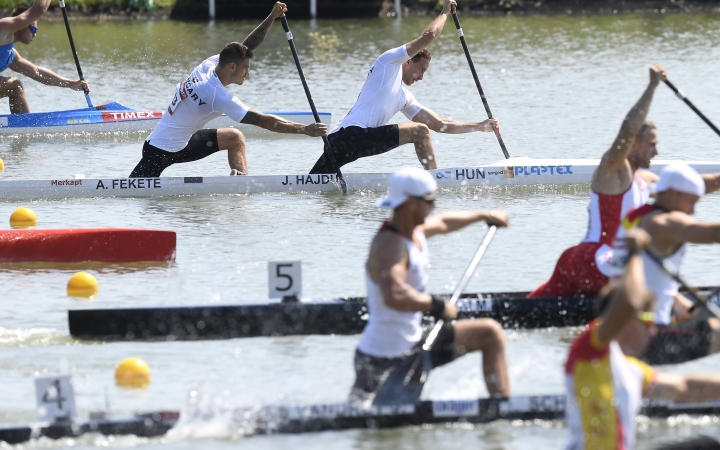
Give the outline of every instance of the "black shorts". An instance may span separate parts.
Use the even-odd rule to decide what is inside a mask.
[[[145,141],[142,152],[142,159],[133,170],[128,178],[147,178],[160,177],[163,171],[168,167],[174,164],[190,162],[202,159],[220,150],[219,148],[216,129],[204,129],[198,131],[192,135],[185,148],[177,152],[169,152],[150,145],[150,141]]]
[[[641,359],[650,365],[677,364],[707,356],[710,347],[713,332],[707,319],[698,318],[687,324],[681,324],[670,326],[658,326],[658,333],[651,341]]]
[[[329,135],[328,139],[333,154],[339,167],[355,161],[360,158],[381,154],[389,151],[399,146],[399,126],[395,124],[372,128],[363,128],[356,126],[345,127]],[[336,170],[332,162],[328,157],[326,152],[321,156],[311,170],[309,174],[335,174]]]
[[[350,394],[351,401],[361,401],[376,392],[381,382],[392,368],[406,357],[385,358],[368,355],[356,350],[354,361],[354,365],[356,373],[356,379]],[[445,322],[442,326],[440,331],[430,352],[431,359],[433,368],[439,367],[452,361],[454,354],[454,329],[451,323]],[[418,345],[422,345],[428,332]]]

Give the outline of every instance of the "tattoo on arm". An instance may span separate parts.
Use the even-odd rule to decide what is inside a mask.
[[[246,46],[251,50],[255,50],[263,41],[268,30],[272,24],[272,20],[268,21],[267,19],[262,23],[249,34],[242,43]]]
[[[240,122],[244,124],[258,125],[259,122],[261,117],[262,113],[256,110],[250,109],[246,114]]]

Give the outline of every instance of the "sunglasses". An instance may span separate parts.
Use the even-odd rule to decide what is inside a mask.
[[[33,25],[29,25],[29,28],[32,34],[35,35],[36,35],[38,29],[37,27]]]
[[[432,206],[435,206],[436,199],[434,195],[435,194],[429,194],[423,197],[412,197],[425,202]]]
[[[644,324],[648,326],[654,326],[656,321],[656,317],[655,313],[651,312],[638,312],[637,315],[638,319]]]

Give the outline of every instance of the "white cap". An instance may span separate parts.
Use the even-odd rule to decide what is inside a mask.
[[[406,167],[398,170],[391,175],[389,182],[389,193],[377,202],[378,207],[384,209],[394,209],[401,205],[410,197],[424,197],[433,192],[437,189],[437,184],[434,178],[428,171],[419,168],[411,167]]]
[[[670,189],[680,192],[701,196],[705,194],[705,183],[703,178],[693,168],[686,164],[677,163],[669,165],[662,170],[657,186],[657,192],[660,193]]]

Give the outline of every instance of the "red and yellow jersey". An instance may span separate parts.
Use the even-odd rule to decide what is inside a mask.
[[[636,359],[624,355],[617,342],[602,345],[597,336],[599,319],[592,322],[587,329],[573,342],[565,368],[567,393],[566,420],[571,432],[571,438],[566,448],[574,450],[588,449],[599,450],[623,450],[632,448],[635,437],[634,419],[640,408],[643,395],[655,383],[655,373],[652,368]]]

